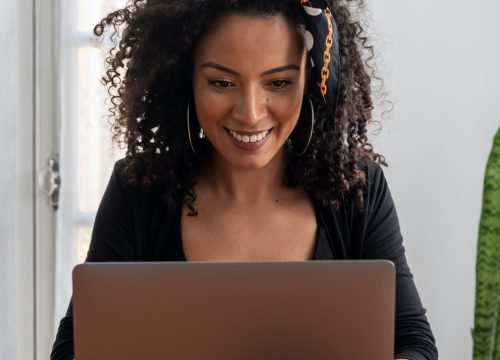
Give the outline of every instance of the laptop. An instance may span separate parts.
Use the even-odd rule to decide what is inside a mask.
[[[311,261],[307,262],[242,262],[98,263],[86,263],[75,267],[73,274],[73,311],[75,356],[76,360],[127,359],[223,360],[294,359],[386,360],[393,359],[394,344],[395,290],[395,267],[390,261]]]

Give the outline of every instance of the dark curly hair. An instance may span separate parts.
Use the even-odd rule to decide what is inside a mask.
[[[224,13],[241,13],[258,16],[283,15],[299,32],[303,30],[303,21],[296,10],[300,2],[295,0],[133,0],[124,8],[110,13],[95,26],[94,35],[102,38],[108,29],[114,45],[106,59],[107,70],[101,82],[107,86],[112,105],[110,109],[113,137],[116,143],[126,145],[125,174],[128,183],[146,189],[157,184],[164,184],[166,200],[186,202],[191,215],[196,215],[194,188],[203,157],[192,153],[189,143],[185,119],[187,105],[192,95],[192,79],[194,50],[198,41],[214,21]],[[311,143],[306,153],[300,157],[288,156],[283,182],[286,186],[302,186],[313,199],[337,210],[348,192],[355,192],[359,206],[363,203],[366,175],[362,166],[371,160],[386,166],[384,157],[375,153],[367,138],[367,124],[372,121],[373,108],[371,83],[374,76],[369,62],[373,57],[373,48],[368,42],[361,25],[352,13],[353,5],[360,9],[364,7],[363,0],[329,0],[329,5],[338,26],[342,69],[340,91],[335,115],[333,120],[323,105],[323,100],[311,93],[317,119]]]

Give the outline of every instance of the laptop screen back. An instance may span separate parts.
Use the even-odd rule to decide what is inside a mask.
[[[191,262],[185,263],[89,263],[76,266],[73,275],[73,304],[75,355],[77,360],[104,359],[174,359],[178,360],[211,359],[299,359],[384,360],[393,359],[395,276],[394,264],[384,261],[312,261],[308,262],[254,262],[220,263]]]

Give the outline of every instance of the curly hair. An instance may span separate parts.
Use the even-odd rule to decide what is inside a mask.
[[[196,200],[195,186],[202,159],[191,151],[185,121],[187,105],[192,95],[193,50],[204,33],[221,14],[242,13],[259,16],[283,15],[300,32],[301,22],[292,9],[300,4],[297,0],[133,0],[124,8],[110,13],[95,26],[94,34],[102,39],[108,29],[114,45],[106,59],[106,72],[102,79],[111,99],[110,115],[114,142],[126,146],[125,175],[128,183],[146,189],[158,183],[164,184],[166,198],[169,202],[182,201],[189,207],[191,217],[197,214],[194,204]],[[300,157],[288,156],[283,182],[287,186],[302,186],[314,200],[337,210],[347,193],[354,192],[359,206],[363,203],[366,175],[362,166],[369,160],[386,166],[384,157],[375,152],[367,137],[367,124],[372,121],[373,104],[371,85],[374,71],[369,62],[374,55],[373,47],[369,45],[362,26],[353,16],[353,5],[361,9],[365,6],[363,0],[329,0],[329,5],[338,27],[342,70],[339,97],[334,118],[330,116],[317,95],[309,94],[315,106],[316,123],[310,145],[306,153]]]

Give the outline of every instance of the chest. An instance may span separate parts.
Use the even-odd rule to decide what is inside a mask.
[[[312,204],[305,202],[299,206],[291,207],[279,207],[249,208],[241,207],[225,208],[201,209],[197,217],[187,217],[187,210],[183,209],[181,221],[181,236],[185,255],[188,260],[195,261],[304,261],[312,258],[315,250],[317,226],[315,213]]]

